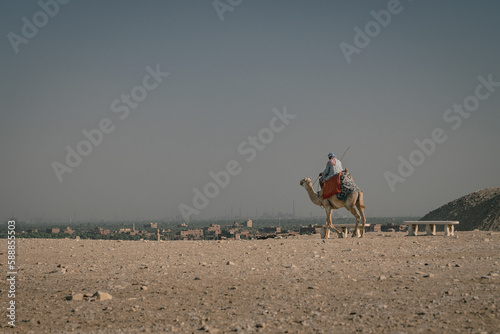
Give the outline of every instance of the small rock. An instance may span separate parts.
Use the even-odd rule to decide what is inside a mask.
[[[94,300],[111,300],[112,298],[113,297],[109,294],[104,292],[98,291],[91,297],[94,298],[96,299]]]
[[[427,273],[429,274],[423,276],[426,278],[430,278],[435,277],[435,275],[431,273]]]
[[[71,296],[68,296],[67,299],[70,300],[82,300],[84,299],[84,295],[82,293],[78,293]]]
[[[233,265],[234,267],[235,263],[231,261],[227,261],[226,265]]]
[[[382,275],[380,276],[379,276],[378,280],[385,280],[388,278],[386,276]]]
[[[148,290],[148,287],[146,286],[141,286],[141,288],[139,289],[146,291],[144,290]]]

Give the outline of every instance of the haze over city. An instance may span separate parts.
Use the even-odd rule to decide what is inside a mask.
[[[500,5],[494,1],[294,1],[223,1],[224,7],[212,1],[84,1],[41,1],[3,2],[0,14],[1,43],[0,124],[0,155],[2,159],[0,178],[0,215],[5,221],[13,215],[20,220],[68,220],[207,219],[221,217],[292,214],[294,209],[296,217],[324,215],[324,210],[312,204],[298,181],[308,176],[314,181],[324,168],[330,151],[339,157],[350,147],[342,161],[364,193],[366,216],[421,216],[453,199],[483,188],[499,186],[500,59]]]

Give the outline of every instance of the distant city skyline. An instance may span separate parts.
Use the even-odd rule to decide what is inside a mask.
[[[364,193],[366,217],[422,216],[443,204],[477,190],[500,185],[499,131],[500,117],[500,27],[498,2],[381,0],[373,1],[243,1],[239,2],[159,1],[84,1],[43,0],[3,2],[0,16],[2,81],[0,85],[0,155],[3,161],[0,176],[0,217],[7,221],[13,214],[20,220],[32,219],[114,221],[168,219],[201,220],[240,215],[250,218],[281,213],[298,217],[323,216],[325,210],[312,204],[299,181],[307,176],[314,181],[325,166],[329,151],[339,156],[350,147],[342,162]],[[349,213],[342,208],[335,213],[348,217]]]

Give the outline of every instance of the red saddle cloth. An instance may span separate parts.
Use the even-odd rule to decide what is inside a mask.
[[[332,196],[341,192],[341,183],[340,179],[341,173],[339,173],[334,176],[328,180],[326,182],[322,187],[322,193],[323,199],[326,199]]]

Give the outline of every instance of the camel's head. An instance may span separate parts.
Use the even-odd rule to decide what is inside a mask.
[[[309,178],[305,178],[300,181],[300,185],[304,187],[305,189],[306,185],[310,185],[312,187],[311,179]]]

